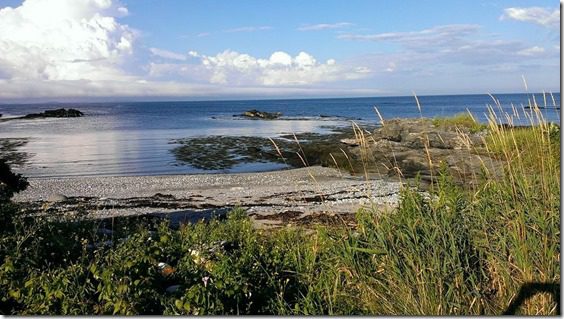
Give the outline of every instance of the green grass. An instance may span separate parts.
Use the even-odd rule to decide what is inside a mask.
[[[357,211],[355,227],[318,227],[314,229],[291,228],[263,231],[255,229],[244,211],[232,211],[226,220],[188,225],[176,230],[143,219],[115,221],[113,239],[95,234],[98,224],[93,222],[70,224],[19,218],[13,204],[3,203],[1,209],[4,215],[13,217],[11,227],[3,227],[0,244],[0,312],[7,314],[267,314],[289,315],[352,314],[388,315],[498,315],[503,313],[527,283],[560,284],[560,141],[559,128],[539,122],[529,128],[505,128],[491,121],[486,138],[487,154],[504,161],[503,173],[484,171],[475,189],[461,189],[443,170],[426,197],[415,188],[403,189],[399,208],[381,215],[376,209]],[[556,315],[555,304],[550,294],[541,292],[518,306],[518,315]],[[111,245],[90,249],[88,244],[114,239]],[[173,269],[166,277],[157,265],[166,262]],[[176,292],[165,292],[171,285],[180,285]]]
[[[441,127],[450,127],[467,128],[472,133],[480,132],[486,129],[488,125],[481,124],[477,122],[471,114],[467,113],[462,113],[449,117],[439,117],[433,118],[432,122],[434,126]]]

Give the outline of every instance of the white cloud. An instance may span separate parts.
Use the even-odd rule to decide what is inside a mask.
[[[247,32],[263,31],[272,29],[272,27],[270,26],[243,26],[245,27],[241,27],[230,29],[224,30],[224,32],[228,33]]]
[[[545,49],[541,47],[536,46],[528,48],[524,49],[523,49],[517,52],[518,55],[527,56],[537,56],[543,54],[545,51]]]
[[[224,33],[245,33],[261,31],[265,31],[273,29],[273,27],[269,26],[242,26],[244,27],[240,27],[222,30],[223,31],[211,32],[201,32],[196,34],[196,37],[207,37],[212,35],[215,34],[223,32]]]
[[[439,45],[451,44],[471,34],[475,33],[480,29],[480,25],[458,24],[452,25],[444,25],[418,31],[406,32],[394,32],[371,34],[342,34],[337,36],[337,39],[363,41],[383,41],[399,43],[409,47],[426,47],[430,45],[436,46]]]
[[[175,60],[184,61],[188,58],[184,55],[179,53],[173,52],[170,51],[157,48],[150,48],[150,51],[153,55],[158,56],[162,58]]]
[[[136,32],[125,25],[119,24],[111,14],[122,15],[126,13],[123,7],[117,7],[109,0],[25,0],[21,6],[15,8],[7,7],[0,10],[0,77],[7,79],[72,80],[88,79],[95,80],[126,78],[119,66],[126,56],[131,55]]]
[[[363,67],[347,67],[337,64],[335,60],[330,59],[323,63],[318,62],[313,56],[305,52],[301,52],[294,57],[283,51],[274,52],[267,60],[234,51],[227,50],[214,56],[207,56],[190,50],[189,55],[194,58],[199,59],[200,64],[150,64],[149,69],[150,75],[154,77],[165,77],[174,74],[202,82],[215,84],[241,86],[255,85],[264,86],[310,85],[317,83],[358,79],[370,76],[370,69]]]
[[[390,72],[391,73],[395,71],[397,67],[396,63],[392,61],[391,60],[388,64],[388,67],[386,68],[386,72]]]
[[[524,22],[528,22],[540,25],[544,27],[555,28],[559,27],[560,23],[560,12],[559,8],[551,9],[544,8],[540,7],[535,7],[521,8],[514,7],[510,8],[506,8],[504,11],[504,14],[499,18],[503,20],[506,19],[510,19]]]
[[[118,7],[117,9],[118,13],[122,16],[127,16],[129,13],[128,9],[125,7]]]
[[[299,31],[318,31],[322,30],[339,29],[351,26],[354,24],[347,22],[339,22],[337,23],[330,24],[322,23],[323,24],[304,25],[296,29]]]

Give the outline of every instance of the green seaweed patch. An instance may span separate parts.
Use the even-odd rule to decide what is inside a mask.
[[[182,139],[171,141],[179,146],[171,150],[179,164],[192,166],[199,169],[210,170],[227,170],[239,164],[252,163],[282,163],[294,167],[299,167],[319,165],[334,167],[336,162],[339,167],[347,168],[347,160],[342,150],[347,147],[339,141],[343,138],[350,138],[353,134],[352,129],[340,128],[332,134],[307,133],[295,134],[287,134],[271,139],[263,137],[247,136],[211,136]]]
[[[231,168],[237,164],[257,162],[277,162],[277,155],[274,145],[267,139],[258,137],[238,136],[210,136],[176,140],[173,142],[181,145],[171,150],[180,164],[188,164],[196,168],[208,170],[222,170]]]

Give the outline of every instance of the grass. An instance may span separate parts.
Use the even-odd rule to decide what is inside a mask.
[[[477,122],[474,118],[470,113],[461,113],[450,117],[439,117],[433,118],[432,122],[434,126],[440,127],[467,128],[472,133],[476,133],[487,129],[487,125],[482,124]]]
[[[483,171],[475,188],[465,189],[458,186],[446,172],[446,168],[441,169],[427,196],[412,188],[404,188],[398,209],[384,214],[368,209],[356,212],[356,227],[286,228],[267,232],[255,229],[244,211],[236,210],[229,214],[227,220],[186,225],[176,230],[144,220],[115,222],[113,236],[96,234],[97,222],[69,224],[19,218],[13,204],[2,203],[2,214],[13,216],[11,226],[3,228],[0,243],[0,292],[0,313],[9,314],[221,314],[336,315],[359,314],[382,315],[500,315],[514,304],[518,315],[556,315],[558,310],[552,296],[559,293],[560,275],[560,140],[559,127],[547,124],[533,112],[529,128],[510,128],[498,125],[493,116],[487,127],[486,154],[504,161],[503,173]],[[531,284],[548,288],[528,299],[519,299],[520,292]],[[458,117],[454,119],[436,119],[438,125],[463,125],[474,128],[467,118]],[[90,246],[111,239],[108,245]]]

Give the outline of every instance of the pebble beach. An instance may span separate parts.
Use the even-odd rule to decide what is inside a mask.
[[[399,182],[382,179],[368,180],[331,168],[315,166],[311,167],[269,172],[230,174],[214,174],[150,176],[98,177],[63,178],[30,179],[30,188],[17,195],[14,199],[20,202],[48,203],[57,206],[61,209],[72,210],[74,206],[95,201],[93,208],[103,206],[103,209],[93,209],[88,213],[93,217],[107,217],[146,214],[154,212],[171,213],[182,211],[196,212],[212,208],[243,207],[259,225],[274,224],[281,222],[274,215],[290,211],[302,217],[314,214],[351,214],[361,207],[382,208],[395,206],[398,202],[400,186]],[[149,205],[125,205],[133,199],[150,198],[155,195],[166,196],[168,205],[159,205],[158,209]],[[116,208],[111,208],[110,203],[114,203]],[[80,199],[73,201],[67,199]]]

